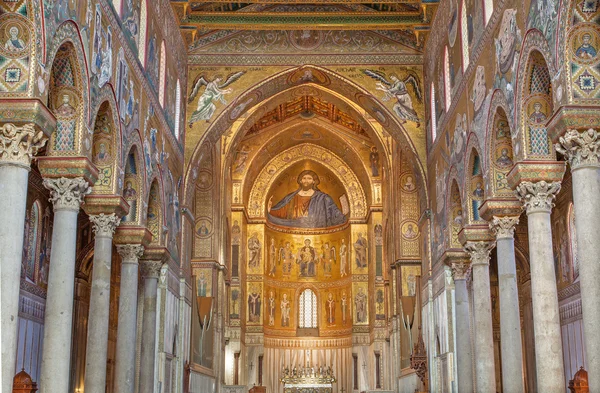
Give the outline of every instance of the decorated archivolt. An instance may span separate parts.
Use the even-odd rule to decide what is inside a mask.
[[[320,163],[337,175],[346,190],[350,209],[350,219],[365,219],[367,214],[367,203],[364,191],[358,179],[352,169],[348,167],[344,161],[330,151],[320,146],[308,143],[304,143],[285,150],[268,162],[263,168],[252,185],[248,205],[248,213],[250,218],[264,218],[266,210],[266,197],[274,182],[288,167],[300,161],[310,159]]]

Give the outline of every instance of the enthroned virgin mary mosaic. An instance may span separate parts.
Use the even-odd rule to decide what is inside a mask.
[[[274,205],[272,203],[273,196],[270,197],[267,210],[268,214],[268,220],[272,223],[279,226],[298,228],[326,228],[333,227],[345,224],[348,219],[347,214],[343,213],[333,199],[328,193],[324,192],[319,189],[320,179],[318,174],[312,170],[302,170],[297,177],[298,188],[285,196]]]

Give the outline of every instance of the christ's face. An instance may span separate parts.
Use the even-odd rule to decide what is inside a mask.
[[[302,177],[301,182],[301,186],[303,190],[308,190],[313,188],[314,184],[314,180],[313,176],[309,174],[306,174]]]

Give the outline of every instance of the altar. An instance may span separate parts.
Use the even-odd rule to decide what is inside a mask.
[[[320,367],[316,368],[312,367],[296,368],[290,369],[286,367],[282,372],[283,376],[280,381],[284,384],[284,393],[332,393],[333,384],[336,380],[333,374],[331,367]]]

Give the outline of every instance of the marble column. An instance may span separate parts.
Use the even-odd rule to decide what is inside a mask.
[[[552,244],[551,219],[551,210],[553,206],[553,201],[560,189],[560,182],[551,182],[541,181],[536,183],[522,182],[517,187],[517,194],[525,206],[528,219],[528,231],[530,262],[531,284],[536,358],[537,386],[539,392],[549,393],[558,392],[564,393],[566,386],[565,381],[557,289]]]
[[[458,383],[458,392],[472,393],[474,391],[473,386],[473,371],[470,326],[470,315],[469,296],[466,283],[470,265],[467,261],[461,262],[453,262],[451,267],[455,285],[455,304],[456,326],[456,348]]]
[[[116,355],[116,373],[114,391],[122,393],[133,393],[135,389],[135,369],[137,320],[138,260],[143,255],[144,246],[137,244],[126,244],[117,246],[117,250],[122,259],[119,306]]]
[[[524,383],[523,360],[517,277],[514,243],[514,229],[518,223],[519,217],[498,217],[494,216],[489,227],[496,236],[500,307],[500,343],[502,370],[502,386],[504,391],[517,393],[525,390]]]
[[[139,392],[150,393],[154,392],[154,377],[156,354],[156,344],[157,299],[158,279],[162,265],[162,261],[143,261],[141,265],[142,273],[144,280],[144,297],[142,331],[142,344],[140,360],[140,381]]]
[[[476,392],[481,393],[496,393],[494,350],[490,285],[489,264],[490,252],[493,247],[493,243],[485,242],[474,242],[468,241],[465,246],[465,250],[471,255],[472,275],[474,326],[474,351]]]
[[[112,239],[116,228],[121,220],[114,214],[102,214],[89,216],[95,236],[93,265],[88,322],[88,329],[86,355],[85,382],[85,393],[105,393],[106,387],[106,373],[110,304],[110,289],[112,254]]]
[[[584,346],[587,368],[590,372],[588,378],[590,392],[600,391],[600,335],[597,330],[600,325],[600,264],[598,260],[600,253],[600,231],[598,226],[600,218],[600,135],[596,130],[590,129],[581,133],[572,129],[559,139],[560,143],[557,148],[567,159],[571,167],[572,177],[573,200],[577,243],[577,256],[579,263],[579,271],[584,333]]]
[[[29,124],[19,127],[12,124],[3,124],[0,128],[0,200],[2,204],[0,211],[0,257],[1,265],[0,284],[1,308],[0,315],[1,364],[2,377],[1,391],[12,391],[12,382],[15,372],[17,349],[18,316],[24,235],[28,181],[31,159],[45,143],[47,139],[41,131],[37,132],[33,124]]]
[[[77,218],[84,196],[90,193],[91,189],[86,181],[82,178],[60,178],[56,179],[44,179],[44,186],[50,190],[50,199],[54,207],[54,219],[52,240],[52,251],[50,260],[45,314],[40,384],[40,393],[63,393],[68,391],[72,339],[71,335],[72,329],[77,229]]]

